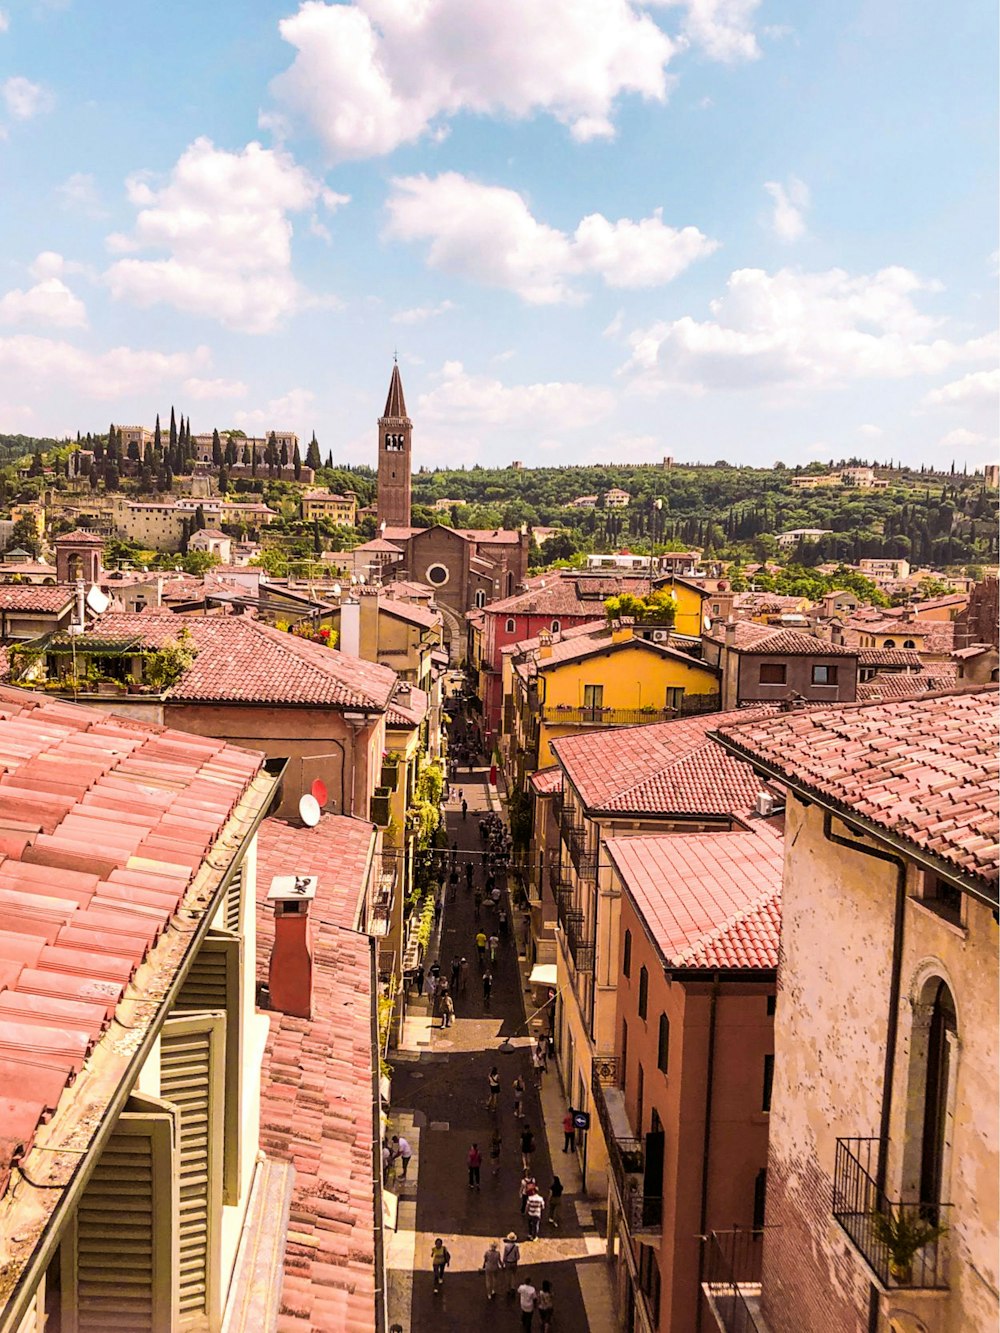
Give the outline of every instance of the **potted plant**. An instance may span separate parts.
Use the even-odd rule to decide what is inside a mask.
[[[125,675],[125,684],[128,693],[133,694],[139,693],[141,689],[141,683],[132,673]]]
[[[919,1211],[901,1207],[896,1214],[876,1210],[872,1215],[873,1232],[875,1239],[888,1250],[890,1275],[897,1284],[908,1287],[912,1281],[913,1258],[918,1251],[946,1233],[947,1227],[942,1224],[937,1224],[920,1215]]]

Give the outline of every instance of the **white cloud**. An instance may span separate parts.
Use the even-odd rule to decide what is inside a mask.
[[[467,373],[460,362],[452,361],[443,366],[437,386],[419,398],[420,417],[429,421],[457,425],[469,423],[537,430],[548,428],[574,429],[584,426],[609,413],[614,405],[614,395],[607,389],[574,383],[554,382],[507,386],[497,379]]]
[[[6,33],[9,29],[10,19],[9,21],[9,16],[6,11],[0,10],[0,33]]]
[[[235,412],[235,421],[238,426],[271,429],[293,429],[302,434],[306,423],[314,418],[315,392],[303,387],[294,387],[284,394],[271,400],[262,408]]]
[[[752,21],[761,0],[682,0],[687,12],[682,24],[682,31],[685,37],[712,59],[727,63],[756,59],[761,52],[752,28]]]
[[[83,328],[87,326],[86,308],[81,300],[57,276],[46,276],[34,286],[26,290],[12,289],[0,298],[0,324],[13,325],[29,324],[55,328]]]
[[[884,434],[884,430],[875,424],[865,423],[858,427],[858,433],[866,438],[874,440],[880,439]]]
[[[619,288],[649,287],[669,282],[694,261],[712,252],[718,245],[692,226],[678,230],[663,224],[660,210],[637,223],[625,218],[612,223],[600,214],[586,216],[571,235],[535,219],[521,194],[508,188],[479,184],[453,171],[431,178],[423,175],[395,179],[387,205],[389,217],[385,235],[404,241],[429,241],[428,262],[431,266],[485,284],[513,291],[531,304],[547,304],[581,299],[570,279],[587,274],[598,274],[608,286]]]
[[[226,399],[245,397],[248,391],[247,386],[243,381],[221,378],[207,379],[196,377],[190,377],[183,382],[182,389],[186,395],[197,400]]]
[[[463,112],[524,118],[540,112],[552,115],[580,141],[612,135],[617,98],[628,92],[662,102],[667,94],[666,66],[678,47],[633,0],[504,0],[503,4],[448,0],[357,0],[343,5],[306,0],[295,14],[280,21],[280,34],[297,52],[292,66],[271,83],[279,111],[261,117],[264,124],[280,130],[287,118],[305,123],[321,140],[334,160],[356,159],[388,153],[401,144],[445,133],[447,120]],[[723,9],[752,7],[752,0],[720,0]],[[707,0],[689,0],[689,19]]]
[[[924,396],[923,403],[929,406],[986,406],[995,408],[1000,398],[1000,370],[994,369],[973,372],[929,392]]]
[[[14,394],[31,395],[37,400],[48,398],[61,401],[75,393],[86,399],[111,400],[158,389],[208,366],[211,359],[208,348],[200,347],[191,352],[170,353],[121,347],[95,352],[59,340],[24,334],[0,339],[0,399]]]
[[[977,449],[989,443],[987,436],[960,426],[948,432],[938,442],[940,447],[947,449],[964,450]]]
[[[226,326],[253,334],[272,330],[297,309],[322,302],[302,291],[291,270],[291,213],[302,212],[320,203],[335,208],[346,197],[334,195],[284,152],[267,149],[254,142],[235,154],[216,148],[208,138],[197,138],[179,158],[166,184],[156,189],[145,175],[133,176],[127,183],[128,198],[139,210],[133,233],[108,237],[109,249],[126,254],[141,250],[165,251],[168,257],[152,259],[124,258],[113,264],[105,275],[114,296],[145,308],[161,302],[191,313],[216,319]]]
[[[107,216],[107,211],[103,205],[94,176],[88,173],[78,172],[70,175],[56,190],[61,205],[65,210],[94,218],[101,218]]]
[[[765,183],[764,188],[771,196],[774,202],[771,224],[775,234],[781,241],[790,242],[798,240],[805,234],[806,228],[804,214],[810,203],[810,193],[808,188],[801,180],[791,175],[785,185],[773,181]]]
[[[55,104],[54,95],[41,84],[35,83],[23,76],[10,76],[0,86],[0,95],[8,113],[14,120],[25,121],[52,109]]]
[[[445,300],[437,305],[417,307],[401,310],[391,315],[391,322],[401,325],[415,325],[440,316],[454,309],[454,303],[449,300]]]
[[[852,276],[840,268],[812,274],[785,268],[771,275],[759,269],[739,269],[730,275],[725,295],[710,302],[711,319],[699,321],[689,316],[634,331],[628,339],[633,353],[625,370],[657,385],[674,384],[697,388],[750,388],[765,385],[818,386],[862,379],[895,379],[939,373],[956,363],[995,358],[994,341],[985,337],[958,344],[941,335],[940,321],[922,313],[915,304],[918,293],[939,289],[903,267],[891,267],[870,275]]]

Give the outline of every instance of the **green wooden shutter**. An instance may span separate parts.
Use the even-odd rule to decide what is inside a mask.
[[[213,930],[207,934],[178,995],[172,1013],[223,1012],[226,1018],[225,1030],[224,1177],[224,1203],[238,1204],[241,1185],[242,1099],[243,1061],[242,1043],[243,1029],[242,940],[231,934]]]
[[[235,871],[225,891],[223,909],[219,924],[224,926],[225,930],[240,934],[242,926],[242,910],[245,866],[242,862]]]
[[[176,1172],[177,1118],[174,1109],[165,1106],[159,1113],[122,1112],[80,1199],[71,1233],[74,1262],[69,1267],[73,1290],[65,1293],[62,1327],[70,1333],[165,1333],[174,1327],[176,1308],[176,1240],[177,1198]]]
[[[176,1107],[179,1115],[179,1213],[178,1218],[180,1327],[185,1328],[215,1328],[220,1314],[220,1239],[223,1177],[224,1044],[225,1014],[198,1013],[166,1020],[162,1031],[160,1057],[160,1095]]]

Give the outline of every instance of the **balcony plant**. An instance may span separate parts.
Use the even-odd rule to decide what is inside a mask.
[[[900,1286],[909,1286],[912,1281],[913,1260],[917,1252],[946,1233],[947,1227],[942,1224],[937,1224],[920,1215],[919,1210],[901,1207],[897,1213],[876,1210],[872,1214],[872,1230],[876,1241],[885,1247],[888,1253],[890,1275]]]

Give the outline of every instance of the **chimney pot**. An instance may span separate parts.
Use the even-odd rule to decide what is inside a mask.
[[[312,945],[309,905],[315,895],[318,882],[316,876],[296,874],[273,877],[267,900],[274,903],[275,935],[269,967],[269,987],[272,1009],[305,1018],[311,1018],[312,1000]]]

